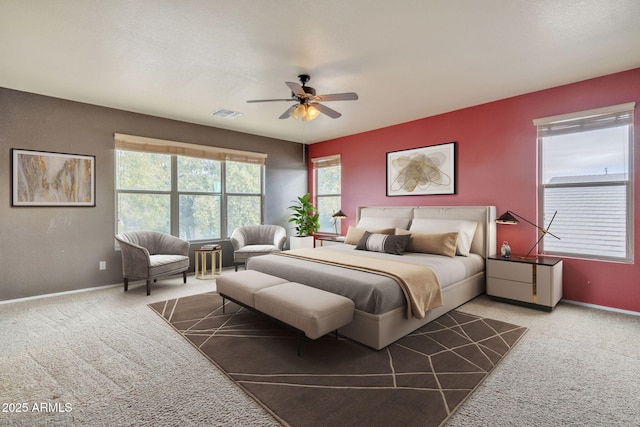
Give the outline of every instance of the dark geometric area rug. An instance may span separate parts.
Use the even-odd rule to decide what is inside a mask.
[[[212,292],[150,304],[151,308],[166,320],[177,331],[285,425],[298,426],[392,426],[439,426],[459,407],[525,333],[526,328],[457,311],[450,312],[380,351],[376,351],[347,339],[330,334],[315,341],[303,337],[301,355],[297,356],[297,333],[292,329],[227,301],[226,314],[222,313],[221,298],[216,292]]]

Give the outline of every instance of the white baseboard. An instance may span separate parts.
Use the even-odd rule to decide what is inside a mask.
[[[561,301],[567,303],[587,307],[594,308],[606,311],[610,311],[618,313],[626,314],[636,316],[640,316],[640,312],[633,311],[620,309],[604,306],[587,303],[565,299],[561,299]]]
[[[93,291],[113,287],[124,286],[121,282],[120,284],[114,284],[95,287],[59,292],[39,295],[27,297],[13,299],[0,301],[0,305],[5,304],[26,301],[39,299],[52,297],[72,294]]]
[[[60,292],[38,295],[33,296],[0,301],[0,305],[5,304],[39,299],[65,295],[92,291],[114,287],[122,287],[124,283],[118,283],[114,284],[100,286]],[[187,276],[192,276],[195,274],[193,272],[189,273],[188,271]],[[137,282],[139,280],[136,280],[129,283]]]

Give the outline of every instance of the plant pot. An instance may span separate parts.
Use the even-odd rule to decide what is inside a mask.
[[[303,237],[297,236],[290,236],[290,249],[309,248],[314,248],[314,240],[315,240],[314,236],[307,236]]]

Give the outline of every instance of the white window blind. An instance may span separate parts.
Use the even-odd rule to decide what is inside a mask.
[[[584,132],[632,124],[633,111],[635,107],[635,102],[634,102],[607,107],[543,118],[534,120],[534,125],[536,125],[538,130],[538,137],[546,137],[564,135],[572,133]]]

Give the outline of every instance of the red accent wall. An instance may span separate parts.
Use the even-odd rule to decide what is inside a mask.
[[[496,205],[498,215],[509,209],[534,222],[537,214],[537,151],[536,130],[533,119],[635,101],[640,104],[640,68],[540,91],[350,136],[313,144],[309,148],[309,158],[341,153],[342,171],[342,209],[349,217],[342,221],[344,233],[348,226],[355,224],[356,206],[365,205]],[[386,197],[386,152],[445,143],[457,141],[457,194],[449,195]],[[564,262],[564,281],[563,298],[586,303],[640,312],[640,267],[637,262],[629,264],[566,258]],[[537,237],[537,230],[530,226],[498,226],[498,247],[503,240],[508,240],[514,253],[526,253]],[[640,114],[636,105],[635,119],[635,184],[634,253],[640,257]]]

